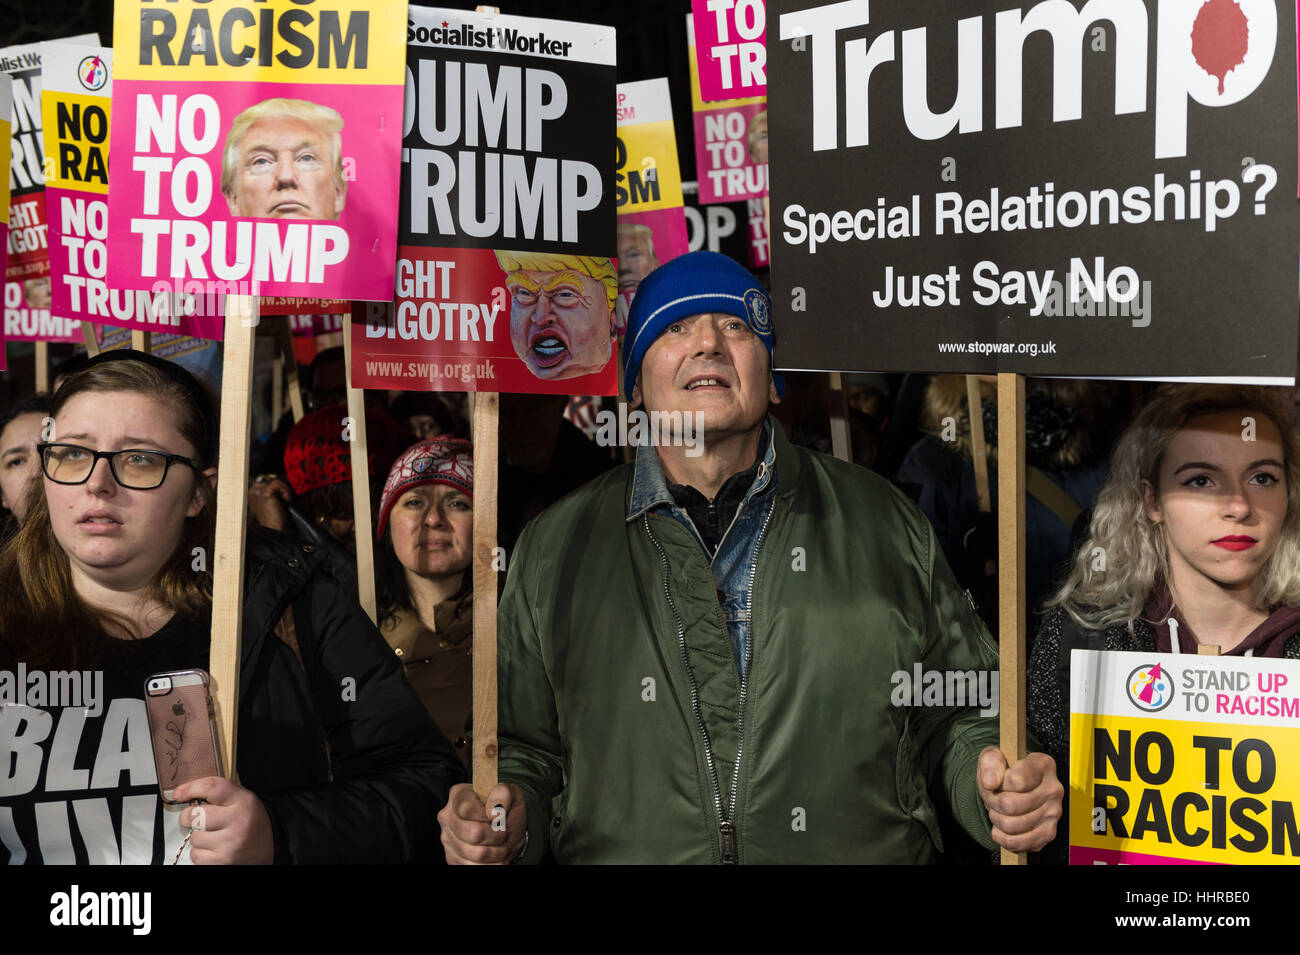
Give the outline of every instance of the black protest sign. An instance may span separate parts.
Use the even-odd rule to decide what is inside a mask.
[[[803,0],[768,3],[772,174],[771,235],[776,322],[785,367],[838,370],[1008,372],[1042,375],[1285,379],[1295,374],[1298,240],[1295,23],[1293,6],[1264,0],[1068,4],[1046,0],[1017,9],[1007,0],[952,5],[934,0],[858,0],[813,7]]]
[[[544,249],[554,253],[612,254],[615,246],[614,168],[615,112],[614,30],[609,27],[411,7],[403,136],[399,244],[430,247]]]

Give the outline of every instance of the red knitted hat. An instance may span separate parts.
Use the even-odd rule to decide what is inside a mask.
[[[287,438],[284,459],[286,477],[297,496],[312,490],[351,480],[350,443],[343,438],[347,406],[342,404],[307,414],[293,426]],[[368,452],[368,472],[371,479],[386,472],[388,465],[410,437],[386,414],[374,408],[366,408],[366,432]]]
[[[390,512],[397,500],[405,491],[415,487],[433,484],[443,484],[454,488],[473,498],[473,455],[471,442],[445,435],[428,439],[414,445],[399,457],[390,471],[382,493],[376,538],[382,539]]]

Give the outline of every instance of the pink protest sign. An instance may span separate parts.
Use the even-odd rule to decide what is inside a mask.
[[[48,277],[40,277],[17,282],[6,282],[4,290],[4,337],[8,340],[25,341],[78,342],[82,341],[80,321],[52,316],[50,308],[50,287]]]
[[[148,331],[220,339],[223,332],[224,295],[209,293],[199,281],[186,290],[162,281],[151,291],[109,283],[108,238],[110,233],[107,201],[110,110],[112,101],[111,50],[61,41],[41,45],[42,107],[47,183],[44,200],[49,239],[49,307],[53,316]]]
[[[353,0],[320,0],[308,12],[292,0],[270,0],[251,11],[238,2],[186,0],[161,5],[143,0],[121,0],[115,6],[112,137],[116,162],[108,200],[113,227],[108,242],[113,279],[152,291],[162,283],[179,292],[192,280],[217,293],[390,301],[393,297],[403,104],[406,4]]]
[[[702,99],[706,102],[734,99],[739,97],[766,96],[766,23],[765,0],[691,0],[696,43],[695,50]]]
[[[764,197],[768,192],[768,117],[765,97],[750,97],[705,103],[701,92],[699,72],[694,54],[695,38],[692,18],[687,17],[688,46],[692,47],[687,59],[690,72],[699,197],[701,204],[721,203]]]

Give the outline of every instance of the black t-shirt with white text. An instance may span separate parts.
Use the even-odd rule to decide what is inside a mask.
[[[130,643],[113,663],[102,668],[102,691],[96,707],[0,705],[0,864],[156,864],[172,862],[185,837],[178,820],[183,806],[166,806],[159,792],[143,690],[147,677],[164,671],[209,667],[210,620],[177,616],[148,638]]]

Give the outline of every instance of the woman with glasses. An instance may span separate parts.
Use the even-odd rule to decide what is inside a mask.
[[[435,814],[462,773],[460,763],[429,719],[373,625],[324,568],[313,548],[261,530],[249,535],[240,666],[237,781],[211,776],[175,788],[176,806],[161,801],[144,701],[144,681],[153,673],[209,666],[216,429],[207,396],[180,366],[134,351],[102,353],[62,386],[52,401],[53,434],[38,446],[44,493],[31,495],[32,510],[0,558],[0,670],[45,676],[45,692],[0,709],[0,765],[13,769],[0,783],[0,861],[37,863],[162,862],[228,863],[409,861],[439,854]]]
[[[1069,797],[1070,656],[1073,649],[1196,654],[1201,645],[1215,645],[1223,655],[1300,658],[1300,440],[1294,431],[1289,397],[1272,388],[1212,385],[1163,386],[1137,416],[1115,447],[1108,477],[1092,513],[1088,536],[1048,609],[1034,645],[1027,674],[1029,723],[1051,756]],[[1044,853],[1047,859],[1064,863],[1068,834],[1064,825]]]

